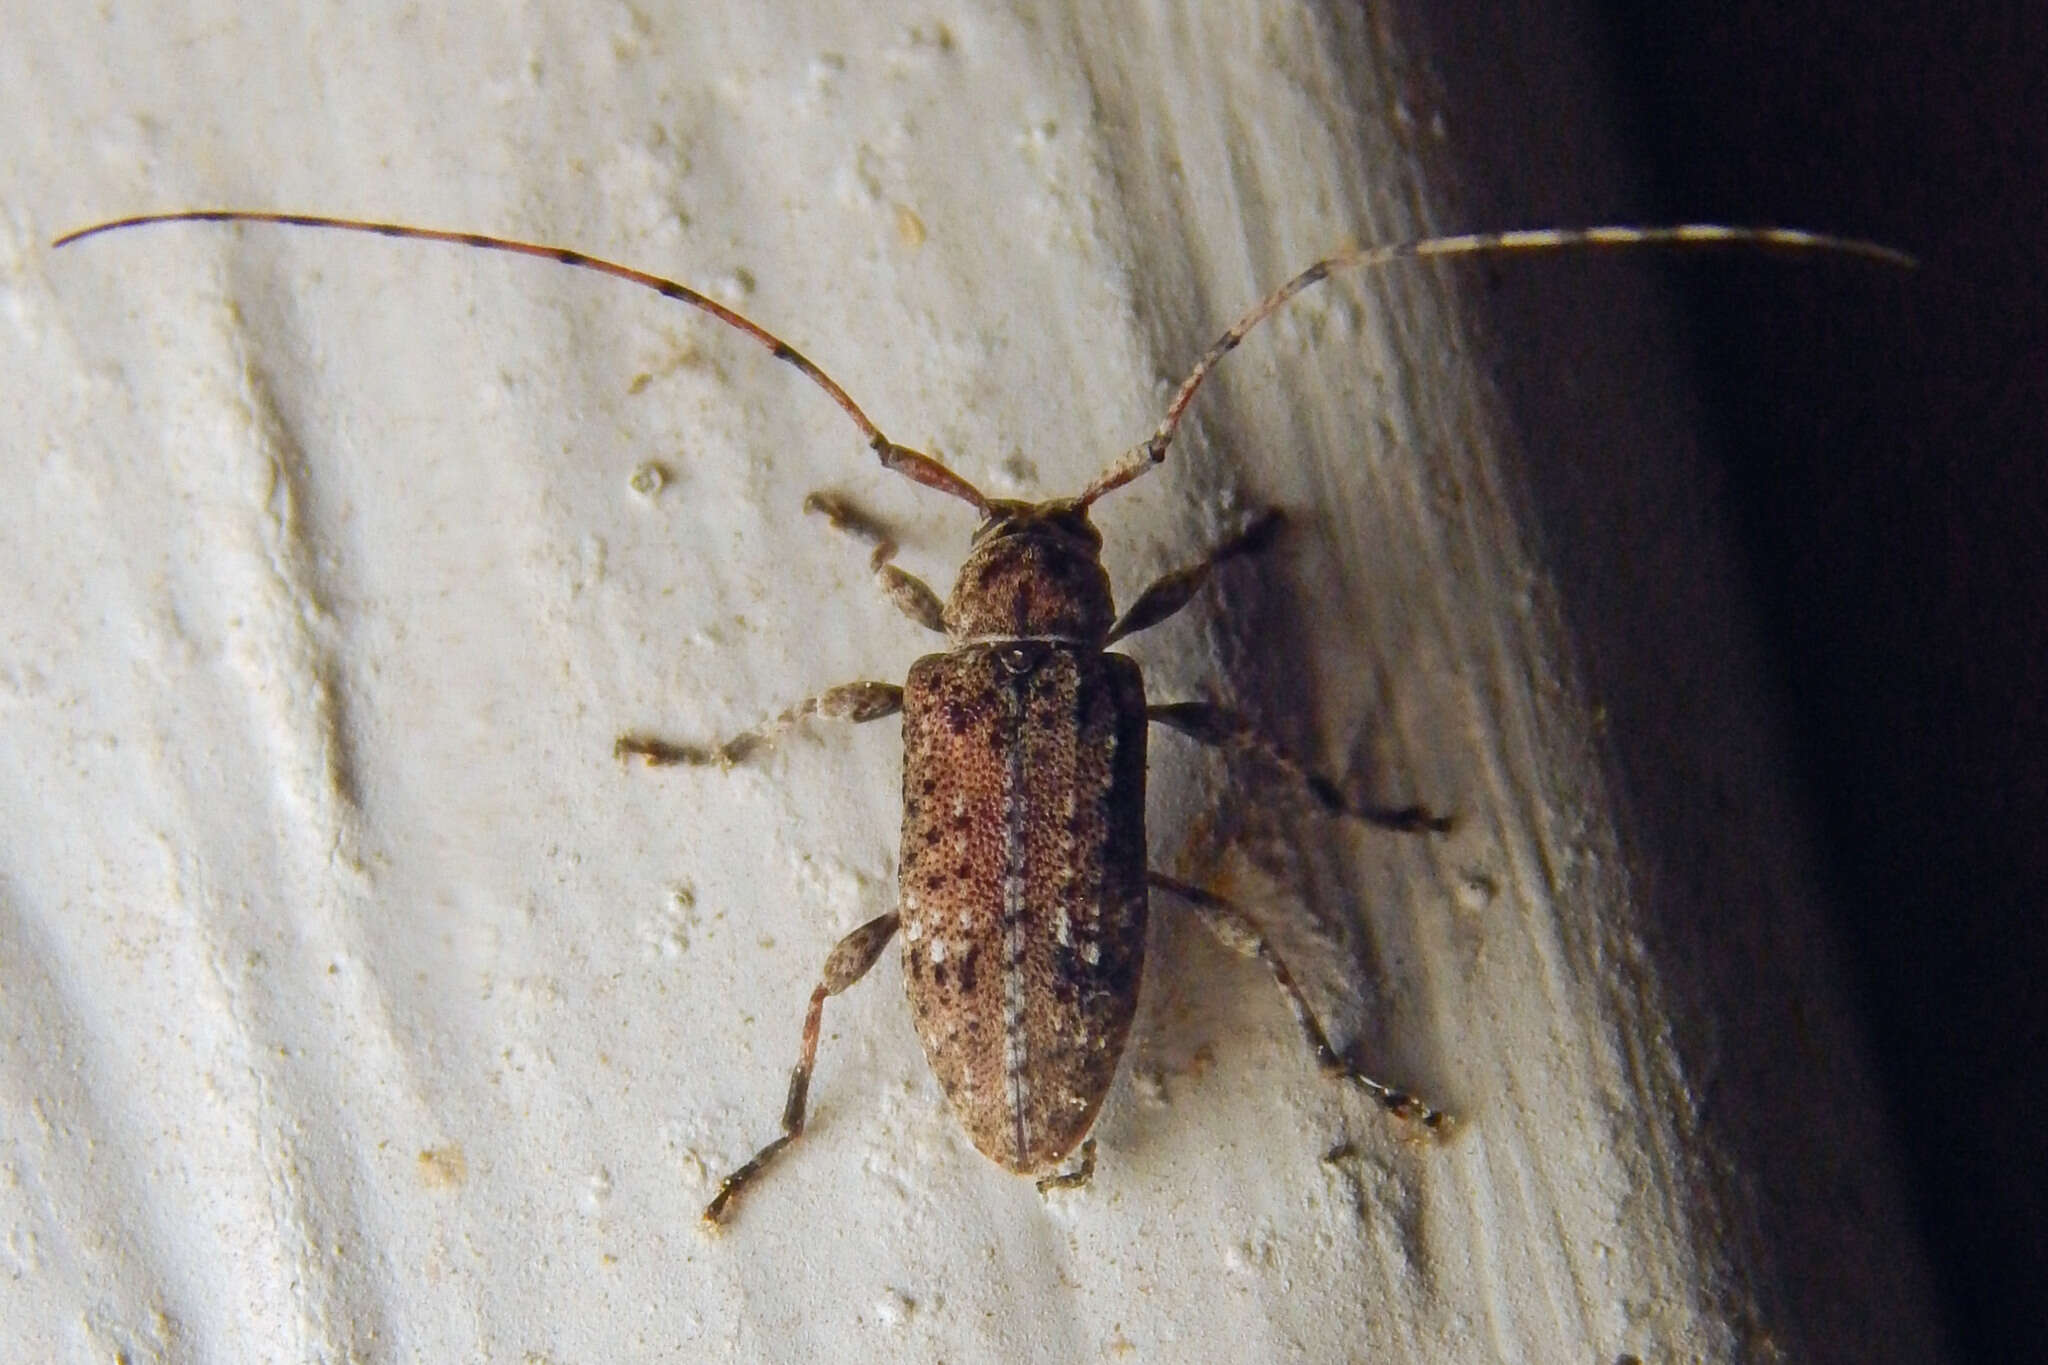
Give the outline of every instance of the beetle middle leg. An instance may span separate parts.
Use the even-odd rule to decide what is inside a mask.
[[[828,957],[806,1015],[799,1058],[792,1071],[782,1121],[783,1132],[723,1180],[701,1216],[711,1225],[722,1222],[735,1198],[804,1130],[808,1087],[820,1037],[824,1000],[847,989],[867,973],[898,929],[899,913],[890,912],[865,923],[842,939]]]
[[[795,704],[769,720],[716,746],[681,744],[639,734],[624,734],[615,741],[615,758],[640,757],[650,766],[682,765],[732,767],[777,741],[785,732],[812,716],[863,723],[899,713],[902,705],[902,687],[872,680],[839,685]]]
[[[1220,942],[1240,953],[1264,962],[1284,994],[1323,1074],[1352,1082],[1396,1117],[1437,1132],[1448,1131],[1450,1117],[1414,1096],[1369,1077],[1335,1050],[1288,967],[1250,914],[1237,905],[1198,886],[1154,871],[1148,873],[1148,884],[1176,896],[1194,908]]]
[[[1453,821],[1418,806],[1390,808],[1349,800],[1336,781],[1311,770],[1261,733],[1246,716],[1229,708],[1203,701],[1149,705],[1148,720],[1176,730],[1206,744],[1250,749],[1291,775],[1330,813],[1348,816],[1379,827],[1402,832],[1446,833]],[[1198,562],[1163,575],[1145,588],[1111,628],[1106,644],[1158,624],[1180,611],[1203,585],[1215,567],[1236,558],[1265,551],[1277,538],[1284,524],[1281,512],[1269,508]]]
[[[902,708],[902,687],[873,680],[839,685],[801,701],[760,724],[716,746],[681,744],[639,734],[621,735],[615,743],[616,758],[640,757],[651,766],[685,765],[730,768],[777,742],[787,731],[813,716],[859,723],[895,716]],[[835,493],[815,492],[807,497],[804,510],[822,514],[833,528],[871,545],[870,567],[888,599],[911,620],[943,634],[942,605],[927,584],[890,563],[897,551],[896,542],[878,522]]]

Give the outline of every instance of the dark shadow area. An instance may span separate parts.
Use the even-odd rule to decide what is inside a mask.
[[[2042,1161],[2048,958],[2048,273],[2048,9],[2032,4],[1956,6],[1740,0],[1702,8],[1607,4],[1612,77],[1645,179],[1636,207],[1646,219],[1768,220],[1866,235],[1916,252],[1924,267],[1901,288],[1841,271],[1743,267],[1674,273],[1698,345],[1699,381],[1790,717],[1807,807],[1819,825],[1836,942],[1849,968],[1955,1342],[1973,1359],[2025,1359],[2048,1337],[2048,1164]]]

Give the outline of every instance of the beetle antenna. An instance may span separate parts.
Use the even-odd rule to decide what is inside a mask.
[[[1163,461],[1197,390],[1219,362],[1245,339],[1246,335],[1300,293],[1333,274],[1350,269],[1376,269],[1411,259],[1647,246],[1687,248],[1725,246],[1849,255],[1900,268],[1914,268],[1918,263],[1907,253],[1870,241],[1789,228],[1686,224],[1658,227],[1611,226],[1577,229],[1542,229],[1444,236],[1356,248],[1336,254],[1307,267],[1259,302],[1211,344],[1179,386],[1163,418],[1150,436],[1101,473],[1077,499],[1085,507],[1109,492],[1132,481]]]
[[[567,248],[479,234],[328,216],[248,210],[195,210],[134,216],[101,223],[64,234],[52,243],[58,248],[102,234],[153,224],[186,222],[271,224],[362,233],[386,237],[435,242],[532,257],[612,276],[688,305],[755,340],[777,359],[794,367],[820,389],[849,417],[884,467],[931,488],[970,503],[986,518],[989,500],[970,483],[934,457],[891,441],[837,382],[800,351],[746,317],[685,284]]]

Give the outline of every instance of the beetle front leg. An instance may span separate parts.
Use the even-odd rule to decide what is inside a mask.
[[[1355,802],[1348,798],[1335,780],[1311,771],[1263,735],[1244,715],[1229,708],[1203,701],[1149,705],[1147,720],[1175,730],[1208,745],[1249,749],[1294,776],[1326,811],[1398,832],[1446,834],[1453,826],[1453,820],[1418,806],[1391,808]]]
[[[1164,621],[1182,609],[1203,584],[1216,566],[1238,557],[1260,552],[1271,546],[1283,525],[1282,513],[1270,509],[1256,516],[1244,530],[1212,551],[1203,560],[1160,577],[1142,591],[1129,609],[1118,618],[1104,641],[1104,646]]]
[[[723,1221],[733,1201],[804,1129],[808,1085],[813,1069],[820,1035],[823,1004],[828,997],[842,992],[866,974],[898,929],[899,915],[892,911],[862,925],[840,941],[828,957],[806,1015],[799,1058],[792,1071],[782,1121],[783,1133],[725,1178],[701,1216],[708,1224],[717,1225]]]
[[[787,731],[811,716],[861,723],[897,714],[902,708],[902,687],[873,680],[840,685],[798,702],[771,719],[717,746],[679,744],[644,735],[626,734],[615,740],[615,757],[622,759],[640,757],[650,766],[686,765],[730,768],[777,741]]]
[[[1152,870],[1148,875],[1148,883],[1181,899],[1194,908],[1218,940],[1235,951],[1264,963],[1285,995],[1293,1013],[1324,1074],[1348,1081],[1362,1089],[1391,1114],[1439,1134],[1449,1131],[1450,1117],[1408,1094],[1367,1076],[1334,1049],[1292,974],[1251,915],[1233,903],[1197,886]]]
[[[870,570],[884,594],[897,609],[914,622],[937,633],[945,633],[942,602],[927,584],[890,563],[899,548],[884,526],[838,494],[818,490],[807,496],[803,510],[824,515],[831,527],[871,545]]]

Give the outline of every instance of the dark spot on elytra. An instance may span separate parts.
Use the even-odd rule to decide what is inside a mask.
[[[1105,989],[1109,994],[1119,996],[1135,990],[1137,984],[1135,970],[1136,965],[1132,955],[1124,952],[1105,952],[1101,961],[1092,974],[1099,988]]]
[[[923,795],[930,796],[936,792],[938,785],[937,778],[927,777],[921,781],[920,788]]]
[[[942,962],[933,962],[932,967],[932,979],[935,985],[942,989],[946,988],[948,975],[946,965]]]
[[[964,993],[974,992],[977,976],[977,960],[980,950],[979,944],[975,944],[968,949],[961,962],[960,969],[960,986]]]
[[[1078,1004],[1082,996],[1085,984],[1080,974],[1083,968],[1072,948],[1061,948],[1055,971],[1050,982],[1052,994],[1062,1007],[1071,1008]]]

